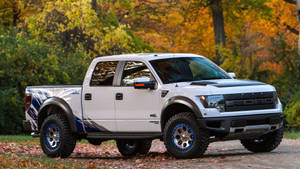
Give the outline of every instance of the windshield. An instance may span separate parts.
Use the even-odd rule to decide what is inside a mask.
[[[154,60],[150,61],[151,65],[152,65],[164,84],[172,83],[177,82],[198,81],[200,80],[223,79],[230,79],[230,77],[216,65],[207,59],[199,57],[183,57],[181,58],[173,58]]]

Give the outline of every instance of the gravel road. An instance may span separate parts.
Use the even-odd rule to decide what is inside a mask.
[[[217,168],[232,169],[240,169],[244,168],[259,169],[295,169],[300,168],[300,140],[284,139],[278,148],[271,152],[267,153],[252,153],[247,150],[241,145],[239,141],[216,142],[210,144],[208,149],[205,154],[204,157],[195,159],[178,160],[170,156],[166,151],[163,142],[158,141],[156,140],[154,141],[149,154],[145,157],[136,157],[128,159],[120,158],[118,153],[114,156],[108,157],[109,163],[111,162],[115,164],[119,163],[121,167],[128,168],[198,168],[213,169]],[[77,158],[76,154],[77,153],[73,154],[73,158]],[[96,159],[102,159],[102,157],[97,156]],[[88,160],[88,155],[83,158]],[[116,148],[114,151],[117,152]]]
[[[298,140],[284,139],[280,146],[272,152],[268,153],[257,153],[255,154],[248,151],[241,145],[239,141],[216,142],[211,144],[203,157],[198,159],[193,160],[187,164],[183,160],[179,160],[173,161],[178,167],[183,168],[237,168],[241,169],[242,168],[256,168],[263,169],[261,168],[288,169],[295,169],[300,168],[300,141]],[[155,151],[155,149],[152,150]]]

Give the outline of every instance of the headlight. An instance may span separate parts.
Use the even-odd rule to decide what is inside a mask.
[[[209,96],[200,96],[200,99],[202,103],[205,108],[215,108],[219,110],[220,112],[224,112],[225,110],[225,103],[223,95],[213,95]]]

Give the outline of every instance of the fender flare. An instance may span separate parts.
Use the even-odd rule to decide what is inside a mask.
[[[176,96],[168,99],[164,105],[161,112],[161,116],[160,119],[162,127],[162,129],[164,124],[163,124],[165,119],[164,118],[166,115],[166,109],[174,104],[180,104],[185,106],[189,108],[194,112],[192,112],[196,117],[198,119],[202,119],[203,117],[201,112],[199,108],[195,102],[189,98],[188,98],[184,96]]]
[[[76,127],[74,115],[71,108],[67,102],[60,98],[56,97],[52,97],[44,102],[40,108],[38,112],[38,120],[44,113],[48,113],[43,111],[46,110],[53,105],[54,105],[62,109],[64,111],[59,113],[63,113],[67,119],[69,123],[71,131],[74,132],[76,132]],[[42,126],[40,125],[42,124],[38,124],[39,128]],[[40,123],[39,120],[37,121]]]

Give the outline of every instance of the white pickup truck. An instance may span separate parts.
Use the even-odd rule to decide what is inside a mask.
[[[87,139],[91,144],[100,145],[102,141],[114,139],[120,152],[123,156],[131,156],[137,154],[147,154],[151,146],[152,140],[157,138],[164,141],[167,151],[177,158],[189,158],[201,156],[206,150],[210,142],[228,140],[239,139],[245,148],[253,152],[269,152],[276,148],[280,143],[283,136],[283,122],[282,107],[280,101],[277,97],[275,87],[264,83],[255,81],[234,79],[234,73],[228,73],[206,58],[202,56],[191,54],[128,54],[95,58],[89,66],[82,86],[30,86],[26,87],[25,109],[26,119],[23,123],[26,130],[30,130],[33,136],[39,136],[42,149],[47,156],[66,158],[73,152],[77,139]]]

